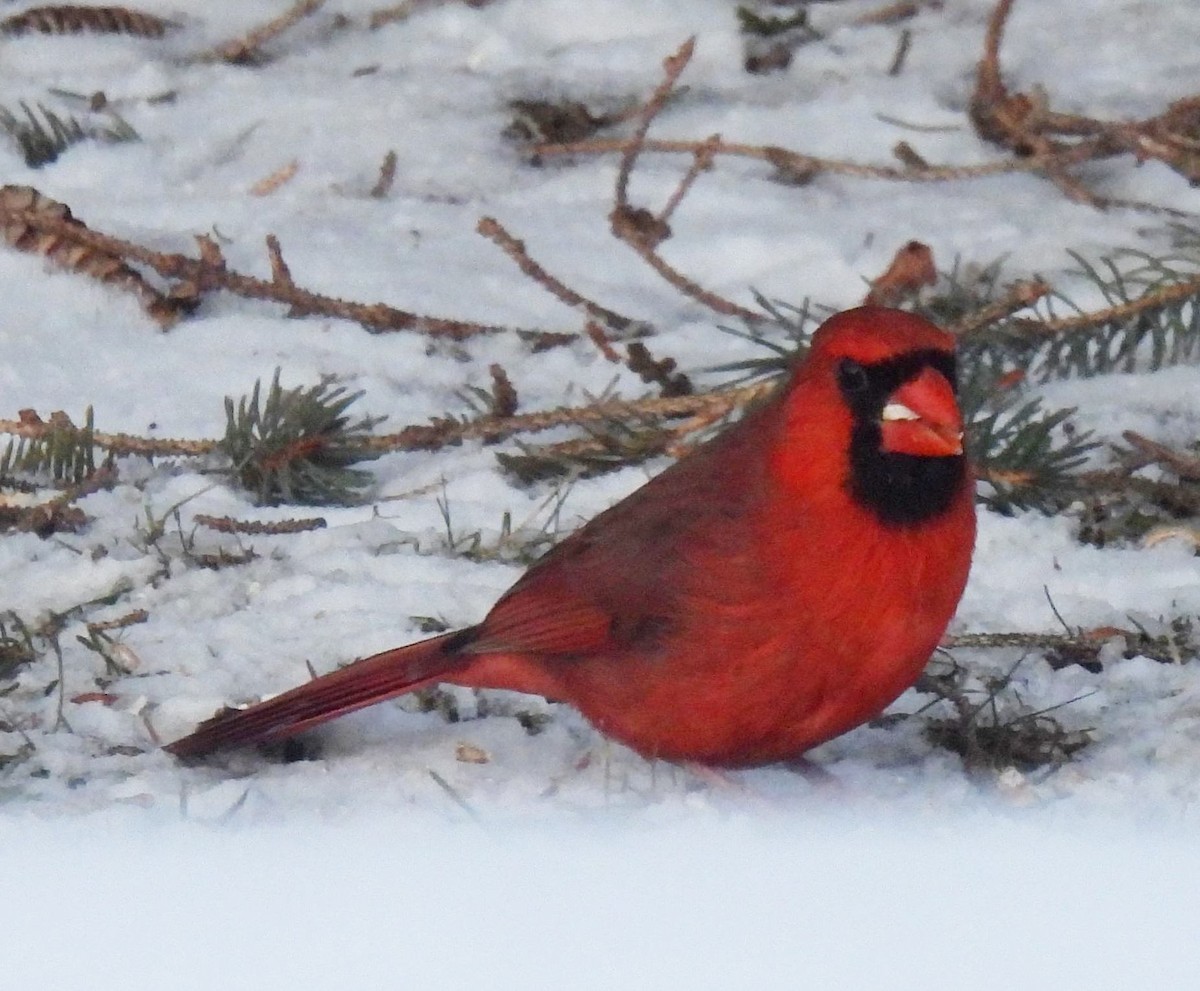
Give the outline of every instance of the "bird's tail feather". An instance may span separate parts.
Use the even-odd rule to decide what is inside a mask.
[[[201,724],[194,732],[164,747],[167,751],[182,759],[196,758],[223,748],[282,740],[341,715],[414,690],[470,662],[471,656],[463,656],[458,650],[471,631],[459,631],[390,650],[365,658],[256,705],[243,709],[227,709]]]

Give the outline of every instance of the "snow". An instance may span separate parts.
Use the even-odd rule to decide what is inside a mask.
[[[1028,657],[1013,674],[1022,702],[1051,707],[1069,729],[1090,729],[1096,741],[1063,768],[978,781],[910,721],[858,729],[813,754],[837,781],[823,786],[776,767],[741,773],[726,787],[630,755],[561,706],[496,692],[483,719],[470,692],[456,691],[462,722],[391,703],[330,725],[317,760],[275,765],[248,753],[185,769],[156,749],[223,705],[277,692],[335,664],[419,637],[420,616],[468,625],[521,573],[518,564],[448,555],[443,497],[455,532],[496,544],[505,512],[534,529],[551,522],[550,489],[517,489],[497,472],[493,449],[468,444],[440,452],[390,455],[374,463],[373,503],[360,508],[264,510],[197,462],[121,463],[121,484],[81,503],[94,522],[78,535],[2,537],[3,607],[30,623],[120,590],[118,601],[70,615],[61,637],[66,698],[103,688],[116,700],[67,702],[59,730],[53,654],[28,669],[0,704],[0,754],[32,743],[33,755],[0,771],[0,844],[8,873],[5,974],[63,988],[260,986],[609,987],[888,986],[1185,986],[1198,958],[1185,928],[1199,879],[1200,689],[1193,667],[1109,655],[1100,674]],[[95,36],[5,39],[0,104],[43,101],[60,112],[84,112],[48,91],[104,92],[144,140],[114,147],[85,142],[37,171],[0,141],[5,182],[32,184],[96,229],[176,252],[211,233],[235,270],[265,274],[264,236],[277,234],[297,283],[335,296],[489,323],[576,331],[579,321],[474,231],[480,216],[496,216],[554,273],[586,295],[661,328],[651,345],[697,377],[758,352],[657,278],[607,231],[616,159],[602,156],[530,168],[501,136],[514,97],[561,96],[613,111],[644,97],[660,78],[662,58],[695,33],[698,50],[653,136],[737,140],[880,164],[903,138],[933,162],[981,163],[1001,155],[975,138],[964,114],[991,0],[964,0],[919,14],[905,71],[886,75],[900,28],[854,26],[867,0],[812,5],[825,39],[801,48],[787,73],[747,75],[729,0],[498,0],[485,6],[423,3],[407,21],[366,31],[373,0],[337,0],[269,46],[278,59],[260,70],[187,58],[279,13],[283,3],[214,1],[185,16],[163,0],[138,5],[183,24],[163,41]],[[645,387],[584,345],[533,356],[508,333],[437,348],[417,334],[370,335],[345,321],[287,318],[279,307],[223,295],[165,334],[124,294],[11,250],[0,251],[2,413],[95,410],[98,429],[168,437],[217,437],[224,429],[223,403],[282,366],[285,386],[332,374],[365,395],[356,408],[398,426],[468,409],[457,393],[502,363],[529,411]],[[824,174],[802,189],[770,182],[763,164],[729,158],[701,177],[674,219],[664,255],[705,287],[752,306],[752,289],[786,301],[851,306],[906,240],[928,242],[941,265],[1007,258],[1008,272],[1078,287],[1068,249],[1093,257],[1119,246],[1162,252],[1171,242],[1158,216],[1076,205],[1032,174],[912,186]],[[1184,545],[1081,547],[1069,519],[983,514],[973,575],[954,631],[1059,630],[1046,594],[1072,626],[1155,624],[1200,613],[1200,560]],[[1188,0],[1101,0],[1055,5],[1017,2],[1001,56],[1014,87],[1045,86],[1055,106],[1115,118],[1150,116],[1189,92],[1200,75],[1200,7]],[[1079,425],[1110,441],[1129,428],[1174,445],[1194,440],[1200,416],[1200,372],[1183,367],[1046,386],[1047,404],[1079,406]],[[241,538],[257,559],[215,572],[189,565],[180,549],[196,513],[262,520],[321,514],[328,528],[291,536]],[[1164,167],[1115,159],[1085,172],[1098,192],[1200,212],[1200,193]],[[567,530],[638,486],[659,464],[577,484],[558,520]],[[131,672],[114,680],[75,637],[136,608],[150,619],[118,635]],[[687,159],[646,154],[631,183],[635,203],[663,203]],[[397,152],[396,183],[383,201],[368,196],[386,151]],[[999,650],[963,658],[986,673],[1008,671],[1020,655]],[[294,159],[296,176],[266,197],[249,190]],[[195,530],[197,552],[239,549],[233,539]],[[554,716],[537,736],[510,715],[521,710]],[[486,764],[455,759],[460,743],[483,749]],[[166,519],[166,537],[147,547],[149,521]],[[929,699],[909,692],[895,710],[912,713]]]
[[[126,817],[92,822],[85,841],[73,823],[14,821],[0,823],[5,848],[34,882],[21,890],[21,914],[6,925],[9,979],[38,978],[65,991],[137,984],[189,991],[219,986],[389,988],[398,986],[627,988],[860,987],[1000,989],[1060,981],[1063,987],[1191,986],[1195,962],[1185,934],[1198,875],[1195,845],[1183,837],[1146,837],[1100,829],[1052,834],[1026,823],[997,824],[953,817],[951,821],[852,823],[809,814],[803,823],[744,818],[724,825],[579,831],[475,826],[416,830],[398,821],[210,830],[159,824],[131,831]]]

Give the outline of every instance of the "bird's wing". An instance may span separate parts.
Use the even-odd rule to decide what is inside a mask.
[[[745,513],[763,488],[762,418],[770,408],[757,410],[727,433],[668,468],[630,496],[598,516],[539,560],[497,603],[475,631],[471,652],[513,651],[570,656],[618,650],[649,643],[666,633],[679,613],[677,602],[688,582],[697,553],[739,531],[729,525]]]

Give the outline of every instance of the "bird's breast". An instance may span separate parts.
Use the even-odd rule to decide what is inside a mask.
[[[672,618],[652,645],[589,661],[564,672],[570,681],[565,693],[601,730],[648,756],[734,766],[766,763],[793,757],[875,716],[916,679],[946,629],[964,585],[973,541],[973,510],[969,507],[940,526],[890,532],[778,527],[750,538],[743,532],[737,547],[715,545],[693,549],[683,583],[671,601]],[[841,521],[848,527],[870,525],[850,514]]]

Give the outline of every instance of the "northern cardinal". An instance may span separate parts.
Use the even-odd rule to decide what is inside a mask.
[[[604,733],[647,757],[735,768],[791,759],[873,717],[917,679],[957,606],[967,578],[975,535],[973,480],[963,452],[952,337],[914,314],[867,305],[832,316],[814,335],[807,357],[773,398],[582,527],[531,567],[477,625],[370,656],[249,708],[225,711],[166,749],[185,759],[225,747],[285,738],[353,710],[435,683],[515,690],[569,702]]]

